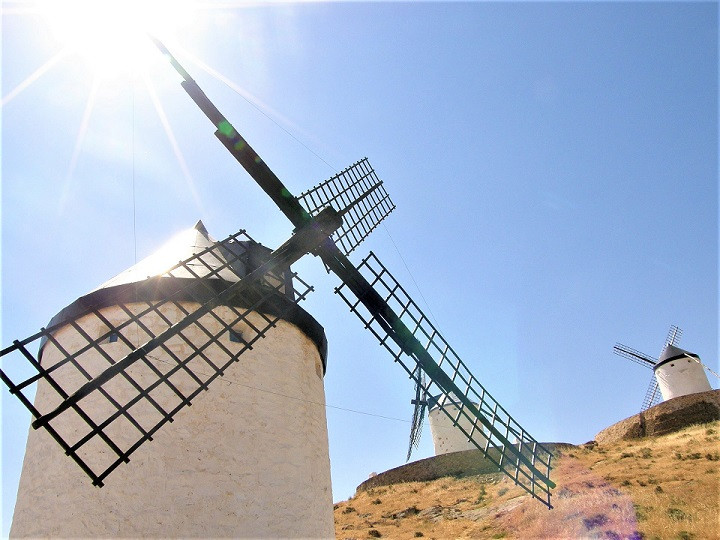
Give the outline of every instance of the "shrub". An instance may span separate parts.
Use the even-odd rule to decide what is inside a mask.
[[[382,503],[383,502],[379,499],[376,499],[371,502],[371,504],[373,504],[378,505]]]
[[[377,538],[381,537],[382,535],[378,530],[374,529],[370,529],[368,533],[369,536]]]
[[[598,514],[589,518],[583,519],[583,523],[586,529],[590,530],[597,527],[601,527],[607,523],[608,523],[609,519],[605,514]]]
[[[685,512],[677,508],[672,507],[667,509],[667,513],[668,517],[673,521],[678,521],[685,520],[689,517]]]
[[[355,508],[351,506],[347,506],[342,512],[344,514],[348,514],[353,512],[357,512]]]
[[[652,457],[652,451],[651,449],[646,447],[647,448],[642,448],[640,452],[640,456],[644,459],[648,459]]]
[[[650,508],[637,504],[633,504],[634,509],[636,514],[636,518],[638,522],[644,521],[648,519],[648,511]]]
[[[477,498],[475,502],[475,504],[479,504],[483,502],[486,499],[487,495],[486,489],[484,485],[482,485],[481,484],[479,493]]]
[[[510,489],[506,487],[502,487],[498,492],[498,496],[502,496],[506,494],[509,490]]]

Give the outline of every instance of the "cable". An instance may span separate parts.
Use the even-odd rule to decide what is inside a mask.
[[[133,238],[133,255],[134,265],[138,263],[137,254],[136,207],[137,203],[136,192],[136,167],[135,156],[136,144],[135,136],[136,114],[135,91],[135,80],[133,79],[131,86],[131,154],[132,178],[132,216]],[[135,347],[139,346],[140,343],[139,328],[136,324]],[[134,287],[135,295],[135,301],[138,302],[138,284],[136,283]]]
[[[273,395],[324,407],[368,416],[407,423],[411,422],[408,420],[386,416],[368,412],[322,403],[304,399],[296,396],[292,396],[269,390],[245,384],[232,379],[226,375],[221,379],[228,384],[234,384],[249,389],[267,393]],[[171,366],[175,366],[176,364],[153,355],[147,354],[146,357]],[[199,371],[193,371],[193,373],[210,377],[210,374]]]
[[[225,375],[220,379],[230,385],[235,385],[252,390],[266,393],[277,396],[323,407],[382,419],[396,421],[406,423],[412,423],[412,421],[358,410],[313,401],[302,398],[296,396],[292,396],[269,390],[245,384],[232,379]],[[173,367],[178,364],[165,360],[153,355],[147,354],[146,357]],[[434,426],[432,429],[448,432],[455,432],[455,426]],[[197,370],[192,373],[207,376],[211,375]]]
[[[697,358],[687,354],[684,354],[684,356],[696,362],[702,366],[705,369],[715,376],[720,379],[720,375],[704,364]]]
[[[389,231],[383,222],[383,228],[387,234],[391,241],[391,242],[399,256],[408,273],[430,314],[439,331],[440,329],[440,325],[431,308],[429,304],[423,294],[418,284],[408,266],[403,256]]]
[[[132,160],[131,164],[132,168],[132,204],[133,208],[132,215],[134,254],[134,263],[137,264],[137,243],[136,220],[136,181],[135,146],[135,125],[136,121],[135,114],[135,84],[133,80],[131,91],[131,104],[132,110],[131,114],[132,118],[131,127],[131,148]]]
[[[224,84],[250,105],[283,131],[290,137],[321,161],[337,174],[339,170],[329,163],[321,156],[309,147],[285,127],[280,124],[240,91],[238,87],[231,81],[221,74],[183,49],[183,52],[192,63],[216,79]]]

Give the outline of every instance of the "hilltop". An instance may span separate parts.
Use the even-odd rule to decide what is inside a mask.
[[[552,479],[558,484],[553,493],[554,510],[549,510],[513,484],[509,478],[497,473],[463,477],[447,477],[425,482],[409,482],[371,488],[335,505],[336,538],[341,539],[366,538],[547,538],[720,539],[720,422],[694,425],[670,434],[605,444],[568,445],[555,450],[556,459]]]

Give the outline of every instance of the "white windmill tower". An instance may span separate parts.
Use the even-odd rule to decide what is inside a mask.
[[[698,355],[684,350],[676,346],[682,334],[682,330],[676,326],[672,325],[669,330],[667,337],[659,358],[653,357],[619,343],[614,346],[613,350],[617,354],[639,364],[652,369],[654,374],[644,398],[641,408],[643,411],[659,402],[661,397],[666,401],[673,398],[712,390],[703,366]]]
[[[327,348],[323,328],[296,304],[296,295],[303,296],[308,290],[294,290],[290,271],[271,274],[245,293],[227,299],[133,364],[84,401],[81,415],[62,415],[48,425],[49,430],[30,430],[11,532],[12,537],[239,537],[332,537],[334,532],[323,380]],[[122,360],[128,353],[197,311],[217,291],[239,281],[264,262],[271,251],[239,233],[217,244],[200,222],[168,242],[163,248],[62,310],[51,322],[41,341],[38,363],[52,376],[39,384],[34,406],[38,410],[54,409],[63,396]],[[88,483],[84,472],[57,450],[52,429],[66,442],[65,450],[92,472],[94,483],[109,486],[100,490]],[[106,475],[127,458],[134,447],[153,437],[132,455],[133,466],[105,481]],[[172,429],[156,430],[190,399],[192,403]],[[210,393],[202,391],[239,356],[241,367],[230,370]]]
[[[431,432],[435,455],[445,454],[454,452],[478,449],[474,440],[482,446],[488,446],[487,438],[483,436],[483,427],[472,423],[469,419],[462,415],[461,410],[463,406],[462,402],[443,395],[429,396],[423,389],[424,385],[424,378],[420,374],[419,381],[415,386],[415,396],[410,403],[414,405],[408,450],[406,458],[408,462],[413,451],[419,444],[425,415],[427,414]],[[474,403],[477,408],[481,409],[480,403]],[[463,429],[458,429],[459,424]]]

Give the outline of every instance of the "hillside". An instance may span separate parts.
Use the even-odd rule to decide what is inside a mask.
[[[557,452],[552,479],[558,484],[553,493],[554,510],[550,510],[513,485],[510,479],[498,474],[484,475],[463,478],[448,477],[426,482],[411,482],[369,489],[335,505],[336,537],[340,539],[381,537],[390,538],[575,538],[720,539],[720,421],[692,426],[671,434],[604,445],[569,446]]]

